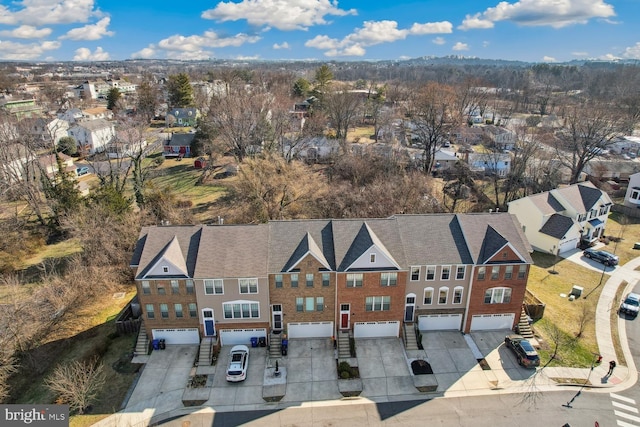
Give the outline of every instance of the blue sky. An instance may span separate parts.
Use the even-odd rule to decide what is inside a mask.
[[[521,0],[517,1],[479,0],[231,0],[227,1],[125,0],[0,0],[0,60],[121,60],[134,58],[185,59],[277,59],[360,60],[404,59],[425,56],[461,55],[484,58],[544,62],[562,62],[577,59],[640,59],[640,32],[637,20],[640,15],[640,0]]]

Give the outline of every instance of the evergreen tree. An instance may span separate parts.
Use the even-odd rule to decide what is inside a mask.
[[[167,87],[169,95],[169,104],[170,108],[182,108],[189,107],[194,105],[193,90],[189,77],[186,73],[180,73],[178,74],[170,75],[168,80]]]
[[[58,151],[70,156],[77,154],[77,143],[74,138],[69,136],[61,137],[58,143]]]
[[[120,100],[122,95],[118,88],[114,88],[116,87],[110,89],[107,95],[107,109],[112,110],[112,111],[117,108],[117,104],[119,100]]]
[[[59,153],[55,153],[58,170],[52,178],[47,177],[44,173],[41,177],[45,196],[50,205],[52,213],[51,223],[58,228],[62,216],[75,210],[81,205],[82,197],[76,186],[76,181],[72,175],[72,173],[67,171],[64,163]]]
[[[306,98],[309,94],[311,89],[311,85],[309,81],[303,78],[298,78],[295,82],[292,89],[292,92],[294,96]]]

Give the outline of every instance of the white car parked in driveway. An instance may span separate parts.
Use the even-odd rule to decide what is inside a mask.
[[[237,345],[232,347],[226,377],[227,382],[240,382],[245,380],[248,368],[249,350],[247,346],[243,345]]]

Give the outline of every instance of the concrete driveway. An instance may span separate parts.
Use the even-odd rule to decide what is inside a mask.
[[[224,411],[231,411],[235,410],[236,405],[242,405],[244,410],[250,410],[253,404],[255,408],[264,403],[262,396],[264,371],[266,366],[266,347],[249,347],[249,363],[246,380],[238,383],[230,383],[226,381],[226,371],[228,364],[232,345],[221,347],[216,366],[216,373],[214,374],[213,385],[206,406],[214,406],[217,410]]]
[[[593,271],[604,272],[607,274],[611,274],[619,269],[621,266],[610,267],[596,261],[583,256],[583,251],[579,249],[576,249],[560,254],[560,257]],[[614,248],[610,245],[605,245],[602,243],[598,243],[592,248],[613,252]]]
[[[281,402],[297,402],[339,399],[343,398],[338,389],[336,359],[332,341],[328,338],[300,338],[296,339],[289,339],[288,355],[282,358],[280,363],[284,364],[287,370],[286,393]]]
[[[143,411],[148,408],[160,408],[164,411],[182,407],[182,396],[194,364],[199,347],[198,345],[167,345],[165,350],[156,350],[152,352],[136,385],[129,399],[125,411],[130,412]]]
[[[361,381],[363,386],[361,396],[374,400],[382,398],[407,395],[415,395],[417,391],[414,385],[404,352],[404,346],[399,338],[369,338],[356,340],[356,353]]]
[[[497,380],[503,384],[506,382],[524,380],[530,378],[535,372],[535,370],[522,367],[518,364],[515,354],[504,343],[505,336],[514,332],[510,330],[502,331],[485,331],[473,332],[470,334],[473,340],[482,353],[495,375]]]

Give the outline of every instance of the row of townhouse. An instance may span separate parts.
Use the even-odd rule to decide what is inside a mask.
[[[198,343],[203,336],[219,337],[222,345],[249,343],[252,337],[265,337],[271,332],[284,332],[291,338],[335,336],[338,330],[349,330],[357,337],[398,337],[403,323],[418,323],[421,330],[473,330],[512,329],[519,319],[529,273],[531,249],[515,217],[507,213],[465,214],[398,215],[383,219],[338,219],[275,221],[258,225],[158,226],[143,228],[131,262],[146,330],[152,339],[165,339],[167,344]]]

